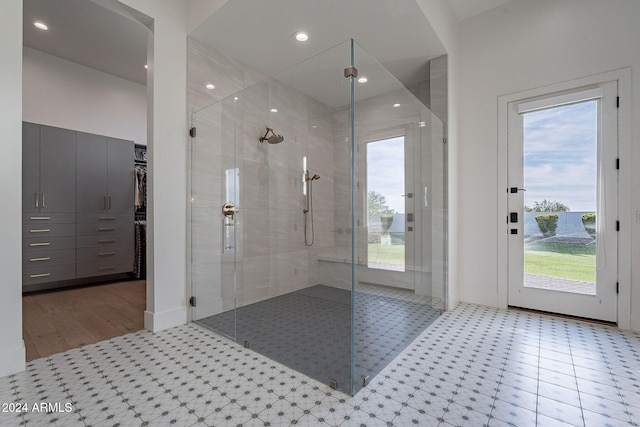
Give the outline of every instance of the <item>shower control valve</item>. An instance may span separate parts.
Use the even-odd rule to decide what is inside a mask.
[[[236,211],[235,207],[236,206],[231,203],[225,203],[222,207],[222,212],[225,217],[230,217],[233,221]]]

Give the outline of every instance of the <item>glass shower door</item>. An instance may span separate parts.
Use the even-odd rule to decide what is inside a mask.
[[[191,157],[191,201],[190,205],[191,227],[191,292],[192,320],[232,339],[236,339],[236,318],[237,250],[241,225],[240,218],[240,175],[235,152],[238,122],[237,111],[237,100],[231,97],[191,114],[195,136],[191,138],[190,153]]]

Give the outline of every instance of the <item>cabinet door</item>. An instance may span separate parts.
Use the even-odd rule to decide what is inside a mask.
[[[123,213],[131,213],[131,220],[133,220],[134,204],[134,149],[133,142],[114,138],[108,138],[108,189],[110,197],[110,213],[116,214]]]
[[[107,137],[80,132],[77,132],[77,198],[77,207],[79,213],[96,213],[105,212],[108,207],[106,198],[108,194],[107,189]]]
[[[22,131],[22,198],[23,212],[34,213],[39,212],[40,200],[40,126],[32,123],[23,122]]]
[[[76,164],[75,160],[76,150],[76,132],[64,129],[46,126],[41,126],[40,145],[40,168],[41,212],[76,212]]]

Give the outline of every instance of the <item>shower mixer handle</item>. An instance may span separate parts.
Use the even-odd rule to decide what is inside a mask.
[[[234,204],[230,203],[225,203],[222,207],[222,212],[225,217],[230,217],[233,221],[236,212],[237,212]]]

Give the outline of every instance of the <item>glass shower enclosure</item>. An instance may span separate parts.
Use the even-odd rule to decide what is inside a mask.
[[[192,114],[192,125],[196,130],[190,146],[190,269],[193,321],[269,358],[346,394],[356,394],[412,341],[446,308],[446,155],[442,122],[359,45],[350,39],[279,74],[268,77]]]

